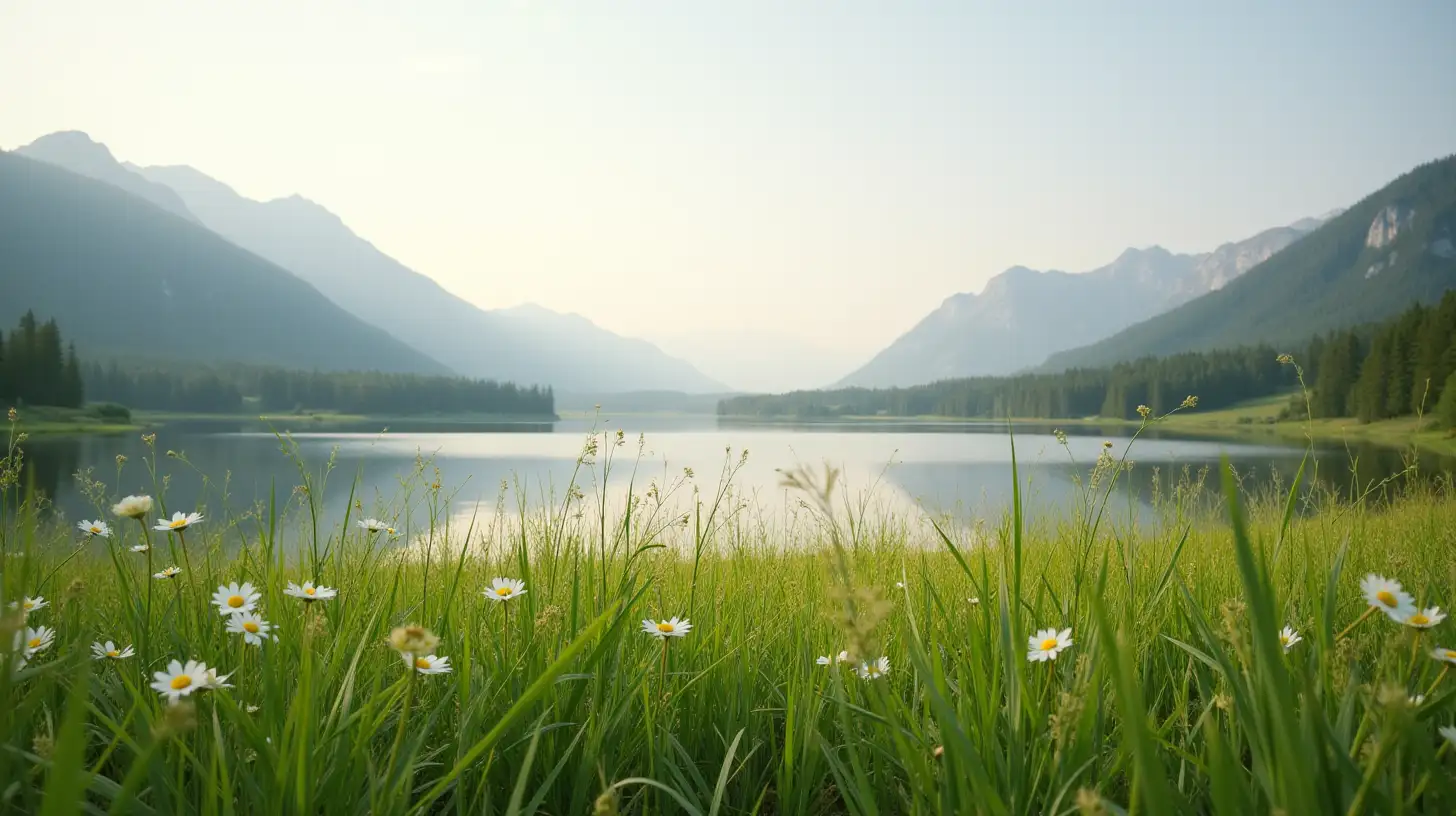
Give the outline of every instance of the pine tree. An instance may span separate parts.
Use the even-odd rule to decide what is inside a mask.
[[[80,363],[73,343],[68,346],[59,388],[59,397],[56,404],[64,407],[79,408],[84,405],[84,388]]]

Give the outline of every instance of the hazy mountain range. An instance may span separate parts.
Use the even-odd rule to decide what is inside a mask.
[[[1039,271],[1017,265],[993,277],[979,294],[965,293],[954,295],[866,364],[837,383],[839,387],[882,387],[907,386],[960,377],[1009,374],[1041,364],[1053,353],[1088,344],[1224,286],[1322,224],[1332,214],[1319,218],[1306,218],[1288,226],[1272,228],[1244,240],[1224,244],[1211,252],[1192,254],[1173,253],[1159,246],[1126,250],[1111,263],[1087,272]]]
[[[1318,333],[1392,317],[1416,302],[1433,303],[1456,284],[1456,155],[1419,166],[1361,200],[1312,233],[1224,287],[1087,346],[1051,356],[1043,370],[1104,365],[1145,355],[1168,355],[1184,351],[1231,347],[1255,343],[1302,343]]]
[[[711,394],[730,390],[682,360],[670,356],[646,341],[618,336],[577,315],[561,314],[536,306],[491,310],[478,308],[378,250],[324,207],[297,195],[260,203],[242,196],[223,183],[187,166],[145,167],[119,163],[105,146],[76,131],[46,135],[17,152],[117,186],[156,205],[195,220],[225,239],[291,272],[350,313],[382,329],[457,374],[586,392],[672,390]]]

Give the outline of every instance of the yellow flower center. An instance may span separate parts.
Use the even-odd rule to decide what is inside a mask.
[[[251,621],[247,621],[242,624],[244,630],[249,633],[255,634],[259,632],[259,627],[257,623]]]
[[[1281,634],[1280,637],[1281,644],[1288,645],[1290,640],[1290,636]]]
[[[417,669],[428,669],[431,667],[431,663],[425,658],[416,658],[414,662]]]
[[[305,594],[312,596],[316,594],[316,589],[310,586],[303,589]]]
[[[186,527],[189,521],[185,518],[173,519],[168,525],[173,529],[177,529]]]
[[[243,606],[246,600],[240,595],[231,595],[227,600],[227,606],[234,608],[238,608]]]
[[[35,603],[28,599],[23,602],[24,609],[29,610],[34,608]]]
[[[1058,644],[1058,640],[1055,638],[1045,638],[1040,645],[1040,649],[1044,651],[1049,651],[1055,648]]]
[[[40,638],[38,637],[31,639],[28,643],[29,648],[38,648],[42,642]]]
[[[395,535],[397,532],[395,528],[386,528],[386,532],[390,535]]]
[[[670,633],[674,631],[674,627],[672,623],[665,621],[655,624],[658,631],[665,633]]]
[[[90,533],[100,535],[101,529],[97,526],[94,525],[90,527]]]
[[[1394,594],[1387,590],[1381,590],[1374,595],[1378,601],[1386,606],[1393,608],[1397,606],[1397,600]]]
[[[511,594],[511,591],[510,587],[503,586],[499,587],[495,590],[497,595],[502,596],[507,596]]]
[[[1447,649],[1443,652],[1445,659],[1449,660],[1456,661],[1456,650]]]
[[[192,678],[188,675],[183,674],[177,676],[171,680],[170,687],[174,690],[180,690],[188,688],[192,683]]]
[[[107,657],[115,658],[119,657],[119,650],[111,650],[106,652]]]
[[[1418,612],[1413,614],[1409,617],[1408,622],[1413,625],[1422,626],[1429,624],[1430,620],[1427,616]]]

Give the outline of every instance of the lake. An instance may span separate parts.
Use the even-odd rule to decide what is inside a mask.
[[[825,462],[843,471],[841,495],[876,513],[911,516],[926,510],[967,521],[998,516],[1010,499],[1012,446],[1003,424],[864,421],[859,423],[758,424],[704,417],[656,418],[634,416],[597,422],[608,431],[594,470],[583,467],[576,479],[589,505],[602,493],[601,464],[609,447],[614,461],[604,492],[610,507],[620,508],[630,486],[640,495],[655,481],[666,513],[688,511],[694,486],[711,502],[727,467],[739,465],[732,478],[734,500],[770,517],[797,506],[797,495],[780,487],[781,470],[804,464],[821,471]],[[289,431],[297,451],[315,473],[332,457],[335,466],[318,502],[327,525],[341,520],[356,476],[366,511],[399,519],[401,528],[420,529],[426,514],[425,489],[400,487],[423,464],[424,483],[439,479],[449,500],[446,511],[457,523],[491,516],[499,505],[514,515],[519,504],[532,508],[561,503],[593,426],[592,421],[460,426],[420,423],[369,432],[300,420],[276,430]],[[282,452],[279,438],[263,426],[220,422],[168,424],[157,431],[158,478],[167,480],[168,507],[238,515],[275,495],[283,503],[301,481],[297,464]],[[1166,495],[1178,476],[1197,479],[1200,469],[1210,468],[1204,489],[1215,496],[1219,481],[1213,474],[1221,455],[1227,455],[1250,492],[1289,484],[1304,452],[1295,444],[1183,438],[1160,433],[1140,437],[1129,456],[1136,466],[1121,482],[1115,508],[1147,518],[1158,489]],[[137,435],[30,439],[25,446],[28,466],[56,509],[71,521],[96,513],[74,474],[86,471],[116,493],[118,455],[128,457],[118,484],[122,493],[155,491],[144,464],[147,448]],[[1030,515],[1055,519],[1070,512],[1078,479],[1084,479],[1108,439],[1120,457],[1132,429],[1070,427],[1065,448],[1047,427],[1017,427],[1016,450]],[[1401,451],[1368,444],[1347,450],[1339,446],[1319,448],[1321,483],[1346,495],[1405,469]],[[1456,462],[1423,454],[1420,471],[1426,476],[1456,469]],[[1351,478],[1351,454],[1359,458],[1359,476]],[[618,427],[623,433],[621,446],[613,444]]]

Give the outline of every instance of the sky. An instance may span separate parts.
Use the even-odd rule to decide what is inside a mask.
[[[1456,151],[1456,4],[1448,0],[1243,2],[890,2],[806,0],[501,0],[198,3],[193,0],[3,0],[0,24],[0,148],[13,149],[53,130],[80,129],[135,164],[189,164],[258,200],[299,194],[325,206],[381,249],[483,308],[531,302],[584,315],[608,329],[691,351],[709,372],[751,345],[819,349],[835,361],[867,359],[954,293],[977,290],[1008,265],[1083,271],[1108,262],[1128,246],[1198,251],[1354,202],[1415,165]]]

